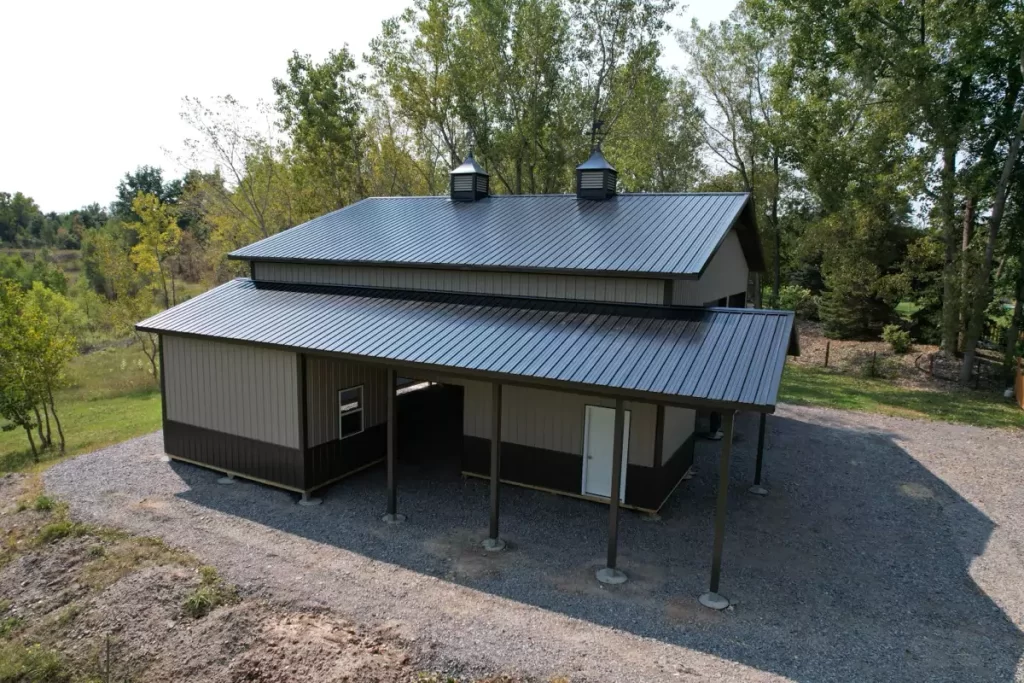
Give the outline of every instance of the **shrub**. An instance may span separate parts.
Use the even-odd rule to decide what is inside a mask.
[[[86,533],[86,528],[68,520],[61,520],[46,525],[40,529],[38,536],[39,543],[50,543],[69,536],[80,536]]]
[[[208,585],[201,585],[187,597],[183,605],[185,613],[192,618],[200,618],[210,613],[218,604],[217,594],[216,589]]]
[[[33,509],[39,511],[48,511],[53,509],[55,505],[55,501],[44,494],[39,494],[34,500],[32,504]]]
[[[779,299],[775,307],[782,310],[790,310],[795,312],[797,316],[807,319],[816,319],[818,314],[818,304],[817,299],[809,289],[796,285],[784,285],[780,287]],[[768,286],[762,289],[762,306],[771,307],[772,288]]]
[[[189,616],[197,619],[209,614],[212,610],[221,605],[233,603],[238,599],[234,589],[224,584],[220,578],[215,568],[207,565],[199,568],[200,584],[186,599],[183,605],[184,612]]]
[[[8,617],[0,618],[0,639],[5,638],[18,629],[23,623],[23,618],[16,616],[12,616]]]
[[[890,345],[894,353],[899,354],[904,354],[910,351],[912,346],[912,340],[910,332],[897,325],[891,324],[884,327],[882,333],[883,340]]]

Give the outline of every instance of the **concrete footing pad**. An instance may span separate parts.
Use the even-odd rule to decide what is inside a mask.
[[[486,551],[493,552],[497,552],[506,548],[506,542],[500,538],[486,538],[481,545]]]
[[[748,489],[748,492],[754,495],[761,496],[767,496],[769,492],[768,489],[758,485],[754,485]]]
[[[164,463],[168,463],[171,462],[171,457],[166,454],[161,454],[159,457],[159,461]]]
[[[298,503],[301,506],[318,506],[322,504],[322,498],[312,497],[307,494],[303,494]]]
[[[406,516],[400,513],[394,514],[386,514],[382,517],[382,521],[388,524],[398,524],[406,521]]]
[[[217,483],[221,485],[231,485],[235,483],[235,479],[233,475],[225,475],[217,480]]]
[[[605,567],[596,572],[596,577],[599,582],[606,584],[615,585],[625,583],[628,579],[627,575],[623,572],[617,569]]]
[[[729,605],[728,599],[714,592],[707,592],[699,597],[700,604],[711,609],[718,610],[726,609]]]

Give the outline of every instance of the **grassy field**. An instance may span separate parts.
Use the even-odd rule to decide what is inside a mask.
[[[791,363],[786,366],[779,398],[780,402],[870,412],[909,418],[938,420],[987,427],[1024,428],[1024,412],[1000,394],[967,390],[948,392],[920,390],[899,387],[886,380],[864,378],[832,372],[823,368],[803,366]]]
[[[67,456],[83,453],[158,429],[161,422],[160,395],[146,358],[136,345],[100,351],[76,358],[69,371],[70,386],[60,391],[55,398],[67,441]],[[25,434],[22,430],[0,431],[0,473],[33,468],[32,457]],[[56,462],[56,454],[45,454],[40,468]]]

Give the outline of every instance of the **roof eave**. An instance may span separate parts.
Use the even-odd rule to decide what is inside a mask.
[[[472,271],[479,272],[510,272],[569,275],[576,276],[585,275],[626,278],[695,280],[700,278],[700,273],[692,272],[667,272],[558,268],[442,263],[320,259],[242,255],[233,252],[226,255],[229,260],[255,262],[288,263],[310,265],[356,266]]]
[[[285,345],[166,330],[145,325],[144,321],[136,325],[136,329],[142,332],[255,346],[341,359],[372,365],[392,367],[399,371],[421,371],[467,379],[500,380],[503,384],[541,387],[573,393],[625,398],[645,402],[687,408],[730,410],[743,410],[772,414],[776,409],[776,403],[758,404],[711,400],[605,386],[538,378],[528,376],[484,371],[448,366],[397,360],[393,361],[376,357],[338,352],[320,351]]]

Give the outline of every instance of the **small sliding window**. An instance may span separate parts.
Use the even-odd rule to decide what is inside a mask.
[[[364,427],[363,414],[364,403],[362,386],[358,386],[338,391],[339,405],[339,440],[361,433]]]

